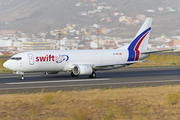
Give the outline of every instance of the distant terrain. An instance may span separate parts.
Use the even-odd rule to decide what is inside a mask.
[[[101,18],[97,15],[84,17],[77,14],[81,11],[86,11],[95,9],[97,7],[90,6],[89,2],[83,2],[86,1],[91,1],[89,0],[0,0],[0,30],[19,30],[23,31],[27,33],[35,33],[46,32],[50,30],[56,29],[60,29],[64,28],[68,24],[80,24],[89,27],[90,25],[97,24],[104,26],[108,28],[121,28],[120,30],[110,34],[112,36],[118,36],[125,37],[129,36],[132,37],[139,28],[140,24],[135,26],[133,25],[129,26],[122,24],[118,22],[119,17],[113,19],[113,21],[109,23],[98,20]],[[164,7],[165,10],[167,6],[177,10],[179,6],[179,0],[151,0],[153,1],[145,0],[122,0],[124,1],[116,0],[93,0],[97,6],[106,3],[106,5],[111,6],[118,11],[135,19],[137,14],[144,14],[148,17],[152,17],[154,19],[153,23],[153,27],[152,36],[155,37],[164,34],[170,36],[179,34],[177,30],[179,29],[179,11],[171,12],[159,12],[157,9],[160,7]],[[82,2],[84,6],[78,7],[74,6],[79,2]],[[157,11],[152,13],[151,12],[147,12],[147,9],[152,9]],[[107,11],[110,17],[111,17],[111,12]]]

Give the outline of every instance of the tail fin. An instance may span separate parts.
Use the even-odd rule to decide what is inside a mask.
[[[128,61],[132,61],[140,59],[139,58],[140,51],[146,51],[147,49],[148,42],[150,34],[151,27],[152,23],[152,18],[146,18],[146,19],[142,26],[136,35],[134,39],[130,45],[128,47],[129,52],[129,56]]]
[[[152,18],[146,18],[145,22],[144,23],[141,27],[137,34],[136,35],[133,41],[129,46],[128,49],[130,50],[135,49],[133,50],[137,49],[141,51],[142,50],[147,50],[147,46],[150,34],[151,27],[152,23]]]

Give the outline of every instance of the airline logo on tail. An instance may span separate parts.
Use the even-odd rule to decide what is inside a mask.
[[[148,29],[147,29],[135,38],[131,44],[130,44],[128,48],[129,54],[128,61],[137,61],[139,59],[139,55],[140,53],[139,48],[142,42],[149,32],[150,32],[151,28],[150,26]]]

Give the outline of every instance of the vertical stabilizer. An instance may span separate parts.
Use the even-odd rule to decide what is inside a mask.
[[[132,61],[140,59],[139,58],[140,51],[146,51],[147,49],[147,47],[149,39],[150,33],[152,22],[152,18],[146,18],[145,22],[143,24],[139,30],[131,44],[128,46],[129,54],[129,55],[128,61]]]

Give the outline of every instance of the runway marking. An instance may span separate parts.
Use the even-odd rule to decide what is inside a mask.
[[[7,83],[4,84],[8,84],[13,85],[18,84],[16,85],[21,84],[30,84],[43,83],[54,83],[67,82],[76,82],[89,81],[94,81],[107,80],[111,80],[109,79],[79,79],[77,80],[63,80],[49,81],[43,81],[29,82],[21,82]]]
[[[152,73],[140,74],[129,74],[132,75],[169,75],[170,73],[170,75],[175,72],[169,72],[167,73]]]
[[[16,76],[12,76],[0,77],[0,79],[5,78],[15,78],[20,77],[18,75]],[[28,76],[25,77],[33,77],[44,76],[42,75],[31,75],[33,76],[28,75]]]
[[[7,77],[0,77],[0,79],[3,78],[9,78],[20,77],[18,76],[7,76],[9,77],[5,76]]]
[[[108,83],[94,84],[88,84],[74,85],[66,85],[52,86],[44,86],[30,87],[26,87],[12,88],[13,87],[9,88],[0,88],[0,90],[12,90],[15,89],[13,90],[17,89],[15,90],[20,89],[33,89],[44,88],[48,88],[63,87],[74,87],[81,86],[79,87],[84,86],[92,86],[103,85],[107,85],[122,84],[134,84],[147,83],[151,83],[166,82],[176,82],[180,81],[180,80],[163,80],[159,81],[151,81],[137,82],[129,82],[115,83]]]

